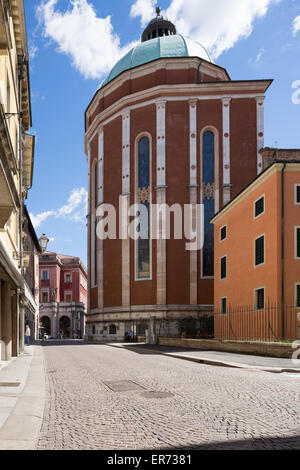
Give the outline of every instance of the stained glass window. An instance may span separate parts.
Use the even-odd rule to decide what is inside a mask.
[[[203,262],[203,269],[202,271],[203,277],[214,277],[214,226],[209,222],[215,213],[215,137],[212,131],[208,131],[203,134],[203,153],[202,157],[203,193],[204,217],[204,233]]]
[[[140,139],[138,146],[138,203],[146,207],[147,219],[140,217],[139,231],[144,237],[140,236],[137,241],[137,275],[138,279],[150,279],[150,235],[149,231],[150,223],[150,143],[149,138],[145,137]]]

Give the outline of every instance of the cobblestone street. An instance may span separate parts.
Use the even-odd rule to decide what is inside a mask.
[[[45,413],[37,449],[96,449],[116,450],[154,449],[300,449],[300,374],[279,374],[208,366],[148,353],[142,353],[101,345],[49,344],[43,348],[47,378],[47,393]]]

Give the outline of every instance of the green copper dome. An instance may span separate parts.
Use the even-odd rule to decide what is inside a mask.
[[[207,61],[212,62],[212,60],[204,47],[200,43],[185,38],[181,35],[176,34],[167,36],[157,37],[140,43],[132,49],[116,63],[106,80],[103,82],[102,87],[109,83],[123,72],[153,61],[162,58],[198,57]]]

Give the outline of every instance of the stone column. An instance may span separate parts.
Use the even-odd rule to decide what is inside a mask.
[[[2,329],[2,338],[4,342],[4,360],[9,361],[12,356],[12,322],[11,299],[11,288],[9,282],[3,282],[1,287],[2,289],[1,302],[2,300],[2,323],[1,321]]]
[[[166,124],[166,101],[156,101],[157,131],[157,153],[156,160],[157,164],[156,171],[156,178],[157,182],[156,193],[156,201],[157,205],[162,205],[166,204]],[[157,240],[157,305],[165,305],[167,302],[166,275],[167,275],[166,254],[166,240],[162,238],[162,221],[156,221],[159,223],[158,232],[159,236]]]
[[[12,356],[16,358],[19,354],[19,331],[20,327],[19,308],[19,295],[17,291],[12,291],[13,296],[12,294],[11,300],[12,304]]]
[[[88,287],[88,297],[87,301],[88,303],[87,308],[89,313],[90,313],[91,283],[90,279],[91,277],[91,212],[91,204],[90,206],[91,200],[91,171],[90,167],[91,161],[91,148],[89,143],[88,145],[88,155],[87,159],[88,167],[88,203],[87,226],[87,250],[88,248],[87,265],[88,279],[87,283]],[[53,317],[53,321],[54,323],[54,319]]]
[[[104,203],[104,132],[103,128],[101,128],[98,135],[98,207]],[[97,266],[98,274],[97,272],[98,288],[98,309],[103,310],[104,306],[104,271],[103,258],[104,254],[103,249],[103,240],[98,238],[97,243],[97,249],[98,253],[97,260],[98,261]],[[96,222],[97,224],[97,217]]]
[[[19,312],[19,351],[21,354],[24,350],[24,345],[25,325],[25,307],[23,303],[20,303]]]
[[[126,207],[130,207],[130,169],[131,171],[130,158],[130,111],[128,109],[122,113],[122,189],[123,217],[120,216],[122,227],[122,245],[122,306],[130,306],[130,239],[126,233],[127,220]]]
[[[225,205],[230,201],[231,197],[231,185],[230,162],[230,106],[231,98],[227,97],[222,99],[223,107],[223,205]]]
[[[190,112],[190,205],[196,205],[197,203],[197,159],[197,100],[192,100],[189,102]],[[198,296],[197,293],[197,277],[198,273],[197,268],[197,251],[190,251],[190,305],[196,305]]]
[[[263,166],[262,157],[259,152],[264,146],[264,104],[265,96],[258,96],[257,98],[256,96],[257,112],[257,173],[260,174],[263,170]]]

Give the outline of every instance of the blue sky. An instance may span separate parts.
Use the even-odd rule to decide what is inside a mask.
[[[84,136],[84,112],[95,92],[117,59],[125,53],[140,37],[145,25],[154,14],[156,0],[25,0],[25,6],[30,57],[33,128],[36,138],[34,181],[27,204],[38,234],[45,233],[52,239],[48,250],[79,256],[86,263],[86,230],[85,209],[87,189],[87,166],[83,148]],[[180,33],[203,43],[213,55],[215,62],[227,69],[232,79],[250,79],[271,78],[275,80],[268,92],[265,104],[265,145],[291,148],[300,147],[300,0],[161,0],[158,4],[175,23]]]

